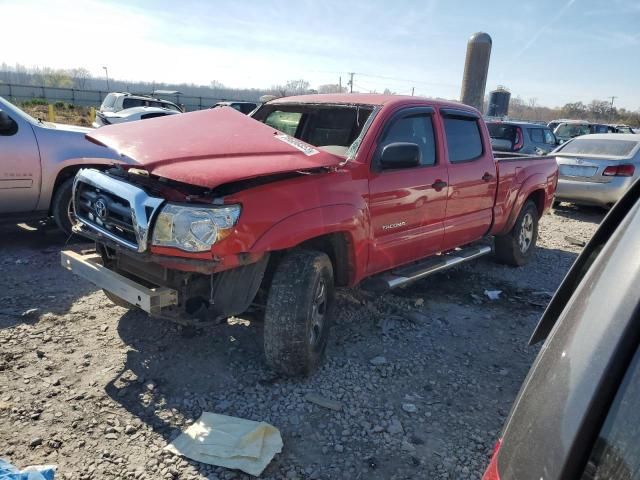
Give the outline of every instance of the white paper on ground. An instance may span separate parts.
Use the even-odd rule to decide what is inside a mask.
[[[271,425],[263,422],[258,422],[204,411],[200,418],[169,444],[164,449],[203,463],[234,469],[238,469],[255,476],[259,476],[275,455],[281,452],[283,444],[279,430]]]

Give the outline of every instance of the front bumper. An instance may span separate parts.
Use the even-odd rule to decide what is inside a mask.
[[[102,259],[97,253],[81,254],[72,251],[66,250],[61,252],[61,262],[62,266],[99,287],[108,291],[129,303],[136,306],[152,315],[158,315],[162,308],[178,305],[178,291],[165,287],[148,287],[132,280],[109,269],[102,265]]]
[[[556,200],[576,203],[581,204],[609,207],[619,200],[633,183],[636,178],[630,177],[614,177],[610,182],[602,183],[582,181],[561,177],[558,181],[556,192]]]

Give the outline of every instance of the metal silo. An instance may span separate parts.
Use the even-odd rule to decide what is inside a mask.
[[[487,33],[479,32],[472,35],[468,41],[461,93],[461,102],[474,107],[481,111],[483,106],[484,96],[492,44],[492,39]]]
[[[487,110],[487,115],[491,117],[503,117],[508,115],[510,96],[511,95],[510,91],[503,86],[499,85],[496,90],[490,92]]]

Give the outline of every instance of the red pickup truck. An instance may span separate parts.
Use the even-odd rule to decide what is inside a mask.
[[[252,304],[264,304],[264,344],[267,362],[284,375],[308,374],[321,363],[333,312],[335,286],[353,286],[364,281],[371,288],[393,288],[491,252],[485,240],[492,236],[498,261],[519,266],[530,260],[536,243],[538,220],[553,202],[558,170],[553,157],[494,159],[486,126],[477,110],[464,105],[411,97],[376,95],[312,95],[279,99],[262,105],[250,118],[228,107],[102,128],[87,135],[91,141],[115,149],[123,162],[104,172],[86,168],[77,174],[74,187],[75,228],[96,241],[96,253],[82,255],[65,250],[61,264],[104,289],[108,297],[121,306],[141,308],[153,315],[188,324],[203,325],[245,312]]]

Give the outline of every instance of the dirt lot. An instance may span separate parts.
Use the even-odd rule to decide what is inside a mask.
[[[261,478],[360,479],[459,479],[480,477],[506,415],[538,348],[527,346],[527,340],[550,296],[581,249],[564,238],[589,239],[603,215],[600,210],[563,208],[541,220],[540,246],[531,265],[518,269],[497,265],[489,258],[382,296],[370,297],[361,291],[339,291],[337,318],[328,350],[328,360],[319,373],[304,382],[276,378],[263,364],[259,321],[244,318],[195,335],[171,324],[148,319],[145,314],[112,306],[102,293],[59,267],[59,251],[66,239],[51,229],[28,231],[12,226],[0,227],[0,455],[21,466],[36,463],[58,464],[58,479],[123,478],[237,479],[247,475],[194,462],[163,452],[162,448],[204,410],[269,422],[280,429],[285,445]],[[340,411],[324,408],[304,399],[309,392],[340,402]],[[502,290],[501,299],[490,301],[483,290]],[[79,251],[89,245],[74,242],[68,246]]]

